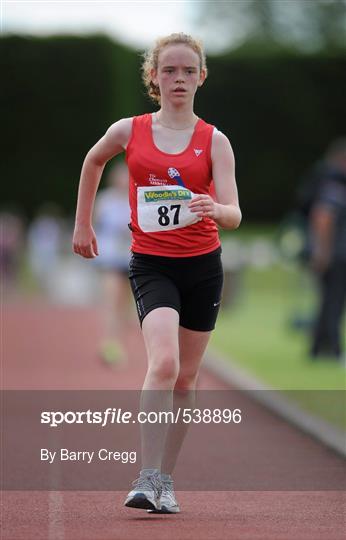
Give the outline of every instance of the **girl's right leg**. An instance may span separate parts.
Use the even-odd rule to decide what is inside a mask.
[[[170,412],[173,408],[173,391],[179,371],[179,314],[174,308],[160,307],[149,312],[145,317],[142,324],[143,335],[147,352],[148,368],[142,391],[140,409],[145,413],[165,411]],[[152,423],[148,422],[141,424],[142,459],[142,470],[139,478],[135,483],[134,488],[128,495],[124,505],[137,508],[156,509],[160,508],[161,483],[160,472],[166,437],[169,426],[166,422],[156,422]]]
[[[160,307],[150,312],[143,321],[142,328],[147,354],[148,368],[143,387],[141,398],[141,411],[149,412],[172,411],[173,407],[173,390],[179,373],[179,315],[176,310],[166,307]],[[153,468],[160,469],[168,424],[163,422],[141,424],[142,446],[142,468]]]

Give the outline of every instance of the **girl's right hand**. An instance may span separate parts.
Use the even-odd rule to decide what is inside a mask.
[[[98,250],[96,236],[92,226],[76,225],[73,236],[73,252],[85,258],[94,258],[99,255]]]

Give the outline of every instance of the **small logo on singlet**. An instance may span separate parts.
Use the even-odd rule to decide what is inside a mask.
[[[198,157],[203,151],[202,149],[198,149],[194,148],[195,155]]]
[[[185,185],[183,180],[181,177],[180,173],[176,168],[172,167],[170,167],[167,172],[168,172],[169,177],[177,182],[177,184],[183,187],[185,187]]]
[[[159,185],[159,186],[168,184],[167,183],[167,179],[157,178],[155,174],[154,173],[150,173],[148,179],[148,183],[151,185]]]

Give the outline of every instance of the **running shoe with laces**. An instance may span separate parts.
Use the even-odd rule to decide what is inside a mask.
[[[173,481],[170,475],[165,474],[161,474],[162,493],[160,498],[161,508],[159,509],[148,509],[148,513],[156,513],[167,514],[178,513],[180,512],[180,508],[175,497],[173,486]]]
[[[160,498],[162,490],[160,474],[158,470],[151,470],[141,471],[139,478],[135,480],[132,484],[134,487],[128,494],[126,499],[124,505],[128,507],[146,509],[155,511],[160,510]]]

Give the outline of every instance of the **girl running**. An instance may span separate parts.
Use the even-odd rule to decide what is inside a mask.
[[[187,34],[177,33],[160,39],[146,56],[143,66],[143,79],[150,97],[160,106],[157,112],[116,121],[87,154],[83,165],[79,189],[73,245],[74,252],[86,258],[98,256],[97,240],[92,225],[93,204],[104,166],[114,156],[125,151],[129,172],[129,198],[131,213],[132,249],[129,276],[147,352],[148,366],[141,397],[141,410],[171,411],[178,406],[192,407],[200,364],[216,320],[221,299],[223,277],[218,226],[227,229],[237,229],[241,220],[235,177],[233,152],[226,136],[194,114],[194,99],[197,89],[203,85],[207,75],[206,59],[201,44]],[[153,512],[175,513],[180,511],[173,489],[172,472],[187,429],[187,424],[142,424],[142,469],[125,501],[125,506],[148,509]],[[215,196],[210,195],[212,179]]]

